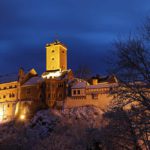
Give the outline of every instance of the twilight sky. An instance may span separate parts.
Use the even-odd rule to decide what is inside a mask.
[[[45,71],[45,44],[54,41],[56,38],[63,42],[68,48],[68,62],[69,68],[75,69],[82,64],[89,66],[94,73],[104,73],[107,66],[106,64],[113,42],[117,37],[124,36],[136,30],[136,28],[142,24],[146,17],[150,15],[150,0],[0,0],[0,75],[3,74],[17,72],[20,67],[27,69],[34,68],[39,72],[39,74]]]

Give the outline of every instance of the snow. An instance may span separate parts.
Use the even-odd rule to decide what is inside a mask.
[[[60,118],[61,122],[65,122],[64,121],[71,123],[69,124],[74,124],[74,122],[82,122],[86,123],[87,126],[97,126],[100,122],[101,118],[102,120],[103,111],[99,108],[92,106],[85,106],[83,107],[77,107],[69,109],[65,109],[61,111],[53,110],[52,112],[55,116],[59,117],[59,120]]]
[[[38,83],[43,81],[43,78],[36,76],[38,77],[33,77],[27,81],[24,85],[34,85]]]
[[[84,88],[89,89],[105,88],[108,88],[113,87],[117,85],[117,83],[99,83],[96,85],[91,85],[87,82],[83,80],[77,80],[75,81],[74,82],[74,83],[71,88],[74,89],[86,89]]]
[[[71,87],[74,89],[86,88],[87,83],[85,82],[77,82],[76,84]]]
[[[39,111],[34,117],[31,121],[29,125],[29,128],[27,129],[31,130],[29,131],[35,133],[39,135],[41,137],[47,136],[53,129],[54,128],[56,123],[58,119],[57,117],[53,116],[50,112],[50,110],[42,110],[44,111]]]
[[[50,72],[46,74],[43,74],[42,77],[45,78],[49,79],[50,78],[60,77],[62,74],[62,72],[60,71],[53,71],[55,72]]]
[[[47,78],[48,79],[52,78],[63,79],[61,78],[66,79],[68,79],[67,74],[68,76],[68,73],[72,70],[68,69],[70,70],[66,70],[60,71],[61,70],[53,71],[45,72],[42,74],[42,78],[45,78],[43,79]]]
[[[78,138],[79,133],[87,131],[84,129],[99,127],[101,123],[103,112],[101,109],[93,106],[87,106],[85,107],[81,107],[68,109],[60,110],[52,109],[42,110],[37,112],[32,119],[27,122],[23,123],[24,122],[18,123],[20,124],[13,122],[9,123],[0,126],[0,143],[8,145],[12,145],[18,148],[19,146],[19,148],[23,146],[27,149],[32,149],[36,145],[41,146],[38,141],[43,142],[45,142],[50,145],[50,146],[54,145],[53,141],[49,144],[50,140],[57,140],[55,141],[62,142],[58,140],[66,140],[63,142],[67,142],[70,138],[74,141],[74,138],[79,142],[81,137]],[[58,144],[56,143],[55,142],[55,147]],[[75,137],[74,136],[74,134],[77,134]],[[45,140],[47,139],[48,141]]]
[[[102,88],[107,88],[116,86],[116,83],[109,84],[111,83],[105,84],[107,83],[103,84],[102,83],[100,84],[94,85],[90,85],[85,88],[89,89]]]

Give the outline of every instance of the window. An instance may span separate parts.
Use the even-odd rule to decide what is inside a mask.
[[[56,51],[52,50],[52,54],[53,53]]]
[[[30,94],[30,89],[28,87],[27,92],[27,94]]]
[[[58,86],[59,87],[63,87],[63,83],[59,83]]]
[[[98,94],[92,94],[92,99],[98,99]]]
[[[50,94],[48,94],[48,98],[50,99]]]
[[[80,94],[80,90],[78,90],[78,94]]]
[[[59,94],[60,99],[62,96],[62,94]]]
[[[6,98],[5,94],[4,96],[3,94],[3,98]]]
[[[9,105],[8,103],[7,107],[11,106]]]
[[[51,59],[54,60],[54,58]]]
[[[11,93],[13,94],[10,96],[15,97],[15,94]]]
[[[74,89],[73,94],[76,95],[76,90],[75,91]]]
[[[12,97],[10,93],[9,95],[10,99]]]
[[[42,98],[42,95],[40,94],[39,98]]]
[[[61,52],[64,53],[64,51]]]

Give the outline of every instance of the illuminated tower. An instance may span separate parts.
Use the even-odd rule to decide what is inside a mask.
[[[59,71],[67,70],[67,48],[60,42],[59,41],[55,41],[54,43],[47,44],[46,47],[46,71],[50,71],[61,70]]]

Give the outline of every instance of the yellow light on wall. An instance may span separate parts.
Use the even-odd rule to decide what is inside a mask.
[[[4,120],[3,119],[3,115],[4,115],[2,108],[0,110],[0,121]]]
[[[23,120],[25,120],[25,115],[20,115],[20,119]]]

